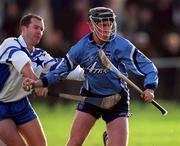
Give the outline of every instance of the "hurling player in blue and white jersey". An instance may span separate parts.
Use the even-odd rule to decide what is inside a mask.
[[[128,40],[116,34],[116,24],[115,15],[112,9],[104,7],[98,7],[90,9],[89,14],[89,25],[92,32],[84,37],[76,44],[70,49],[65,58],[61,66],[57,69],[49,73],[44,77],[39,80],[33,81],[35,80],[27,79],[23,82],[23,88],[25,89],[31,84],[34,88],[39,87],[46,86],[53,84],[62,80],[68,75],[69,71],[73,70],[78,64],[84,69],[85,73],[85,80],[83,83],[81,91],[81,95],[89,97],[97,97],[101,98],[118,93],[121,95],[121,100],[113,108],[109,109],[103,109],[90,104],[85,102],[80,102],[77,107],[77,111],[75,116],[67,146],[80,146],[82,145],[90,130],[95,123],[97,119],[101,117],[106,123],[107,132],[108,138],[108,143],[105,143],[105,145],[112,146],[128,146],[128,134],[129,100],[129,90],[126,83],[120,79],[117,75],[103,68],[99,61],[98,56],[98,50],[102,49],[111,61],[124,75],[128,76],[127,70],[129,70],[136,74],[144,77],[144,86],[145,88],[144,93],[142,96],[145,101],[151,102],[154,97],[154,91],[157,87],[158,81],[157,70],[153,63]]]
[[[44,21],[39,15],[29,14],[22,17],[20,24],[21,35],[17,38],[13,37],[5,39],[0,46],[0,139],[9,146],[24,146],[28,143],[28,146],[46,146],[47,144],[45,136],[40,122],[36,114],[29,101],[27,96],[31,92],[27,92],[22,89],[22,82],[25,76],[26,77],[36,80],[43,74],[46,74],[47,72],[55,69],[62,63],[63,59],[59,58],[60,59],[53,58],[45,51],[39,48],[34,48],[39,42],[43,34],[44,28]],[[69,79],[83,80],[83,70],[79,67],[78,67],[66,77]],[[48,89],[46,88],[40,88],[35,90],[36,94],[40,96],[46,96]],[[25,143],[23,139],[25,139]]]

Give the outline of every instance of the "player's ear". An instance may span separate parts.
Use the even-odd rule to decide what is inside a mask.
[[[22,26],[21,25],[20,30],[21,33],[25,31],[26,27],[27,26]]]

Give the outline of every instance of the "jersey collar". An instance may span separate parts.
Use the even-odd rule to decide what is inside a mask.
[[[110,42],[106,42],[100,45],[96,43],[93,39],[93,33],[90,33],[89,36],[89,40],[88,38],[89,43],[91,43],[95,45],[99,48],[104,48],[106,45],[107,44]]]
[[[27,48],[27,46],[23,37],[22,36],[21,34],[18,38],[19,43],[25,48]]]
[[[29,49],[28,51],[26,43],[22,35],[21,34],[18,38],[18,41],[22,47],[23,47],[31,54],[35,49],[34,47],[32,52],[29,52]]]

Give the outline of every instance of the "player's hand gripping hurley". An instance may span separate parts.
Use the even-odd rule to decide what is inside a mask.
[[[124,75],[115,67],[107,57],[102,49],[100,49],[98,53],[99,58],[101,63],[103,66],[104,67],[107,69],[108,69],[117,75],[118,77],[126,82],[141,94],[143,95],[143,91],[136,85]],[[154,106],[160,110],[163,116],[167,115],[168,113],[161,105],[154,100],[151,101],[151,102]]]

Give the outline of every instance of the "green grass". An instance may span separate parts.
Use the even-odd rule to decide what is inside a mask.
[[[129,142],[129,146],[176,146],[180,145],[180,105],[171,102],[171,103],[163,101],[158,101],[165,107],[166,107],[169,113],[166,117],[161,116],[160,112],[155,108],[152,105],[148,104],[133,102],[131,104],[131,111],[133,114],[129,120],[130,129]],[[50,108],[43,104],[35,104],[34,106],[40,118],[46,134],[48,141],[48,146],[65,146],[67,140],[72,123],[75,111],[76,103],[69,105],[64,105],[60,104],[54,107]],[[96,123],[86,141],[85,140],[84,146],[102,146],[102,133],[106,127],[104,123],[100,118]]]
[[[137,106],[137,104],[132,107],[132,111],[136,114],[130,118],[130,140],[129,145],[132,146],[176,146],[180,145],[180,110],[179,106],[175,103],[169,103],[159,102],[162,103],[164,107],[166,107],[169,113],[166,117],[161,116],[157,110],[149,104],[144,106],[139,104]]]

